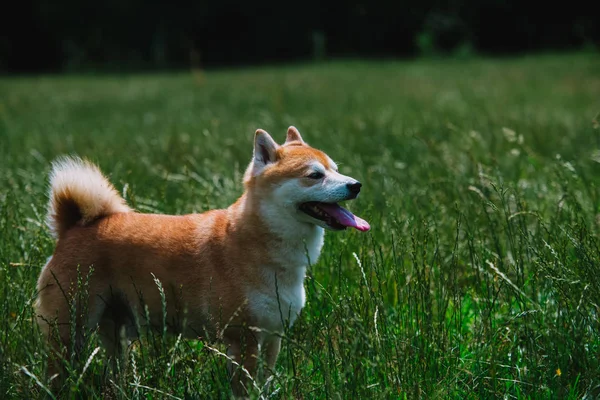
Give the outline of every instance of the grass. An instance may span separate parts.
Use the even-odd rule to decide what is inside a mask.
[[[600,110],[600,58],[594,54],[569,54],[494,60],[391,62],[344,61],[321,65],[172,74],[1,78],[0,87],[0,392],[3,398],[44,398],[46,349],[32,315],[36,278],[54,246],[44,221],[49,163],[58,155],[72,152],[96,161],[133,206],[142,212],[189,213],[230,205],[241,192],[241,174],[251,157],[253,131],[261,126],[282,142],[288,125],[296,125],[309,143],[328,152],[344,172],[364,182],[361,197],[348,206],[371,223],[371,232],[328,233],[321,259],[308,270],[306,309],[284,339],[271,398],[456,398],[581,399],[600,395],[600,181],[600,131],[594,119]],[[229,392],[222,346],[159,336],[146,338],[133,348],[132,365],[117,378],[111,374],[94,334],[88,340],[83,364],[71,370],[71,394],[98,399],[110,393],[113,398],[228,398]]]

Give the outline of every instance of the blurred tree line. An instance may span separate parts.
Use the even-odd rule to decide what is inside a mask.
[[[214,1],[70,0],[25,0],[5,4],[0,17],[0,72],[52,72],[91,69],[141,69],[230,66],[340,57],[410,57],[420,55],[453,54],[511,54],[535,51],[560,50],[597,46],[600,38],[599,17],[595,1],[575,0],[561,3],[508,0],[423,0],[419,1],[335,0],[327,2],[312,0],[297,2],[266,1],[258,2],[218,0]]]

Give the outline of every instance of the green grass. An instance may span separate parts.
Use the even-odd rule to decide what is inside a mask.
[[[2,399],[44,397],[46,348],[32,315],[36,278],[54,246],[44,222],[49,164],[58,155],[72,152],[96,161],[133,206],[142,212],[189,213],[230,205],[241,193],[241,174],[251,157],[253,132],[262,127],[282,142],[288,125],[297,126],[307,142],[331,155],[342,171],[363,182],[362,196],[349,207],[372,224],[371,232],[328,233],[321,259],[308,270],[306,309],[286,336],[278,363],[274,398],[444,398],[592,398],[600,393],[600,133],[593,121],[600,110],[600,57],[591,53],[496,60],[377,62],[346,61],[323,65],[155,75],[0,78],[0,391]],[[162,392],[180,398],[228,398],[225,359],[209,348],[210,343],[151,337],[136,345],[132,354],[134,365],[115,378],[106,366],[102,350],[93,356],[84,374],[82,365],[72,371],[72,393],[96,399],[111,391],[116,399],[167,398]],[[99,343],[93,334],[86,347],[86,360]]]

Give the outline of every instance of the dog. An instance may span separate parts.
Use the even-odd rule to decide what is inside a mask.
[[[138,337],[141,325],[180,333],[187,338],[218,338],[226,344],[232,391],[236,397],[246,395],[250,381],[257,376],[257,357],[263,352],[268,370],[273,370],[280,350],[282,332],[294,323],[305,304],[304,280],[307,267],[318,260],[324,241],[325,230],[338,231],[351,228],[364,232],[370,229],[369,224],[337,203],[358,198],[362,185],[357,180],[339,173],[336,163],[325,153],[307,144],[294,126],[289,126],[284,144],[278,145],[264,129],[255,130],[252,158],[243,175],[244,193],[228,208],[208,211],[200,214],[174,215],[139,213],[130,208],[97,166],[87,160],[72,156],[64,156],[54,161],[50,177],[48,224],[57,241],[54,253],[42,270],[37,283],[38,295],[35,306],[37,321],[55,354],[64,356],[68,348],[81,346],[82,329],[97,329],[102,345],[114,359],[123,355],[123,338],[130,340]],[[81,277],[88,278],[87,288],[83,296],[74,294],[71,289]],[[60,360],[48,363],[49,374],[60,374]],[[73,322],[77,333],[71,336]]]

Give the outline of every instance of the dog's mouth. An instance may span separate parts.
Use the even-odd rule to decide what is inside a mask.
[[[299,208],[300,210],[311,217],[324,222],[330,228],[334,230],[343,230],[350,226],[360,231],[368,231],[370,227],[369,223],[363,219],[353,214],[348,210],[335,203],[311,202],[301,203]]]

